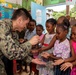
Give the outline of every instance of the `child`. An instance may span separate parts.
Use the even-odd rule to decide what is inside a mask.
[[[76,26],[75,24],[72,28],[72,45],[75,53],[76,55]],[[71,64],[75,65],[72,69],[71,74],[72,75],[76,75],[76,64],[76,60]]]
[[[67,19],[65,19],[67,23],[62,24],[64,23],[57,25],[56,30],[56,35],[57,39],[54,45],[54,49],[53,54],[43,53],[42,56],[46,58],[50,57],[51,58],[56,60],[57,59],[61,59],[59,58],[65,59],[70,57],[70,45],[69,40],[66,38],[67,32],[68,34],[69,24]],[[56,66],[55,67],[55,74],[53,75],[69,75],[69,71],[68,73],[69,70],[65,71],[65,72],[60,70],[60,65]],[[46,56],[45,57],[45,55],[46,55]]]
[[[40,24],[39,23],[36,27],[36,34],[40,36],[40,41],[43,39],[44,35],[43,33],[44,29],[42,25]]]
[[[43,31],[44,29],[42,25],[40,24],[39,23],[36,27],[36,34],[40,36],[40,43],[37,45],[33,47],[36,47],[32,49],[37,49],[41,47],[41,42],[44,37]],[[34,54],[33,57],[36,58],[37,58],[38,54],[37,53],[39,51],[37,50],[33,50],[32,53],[35,53],[35,57]],[[36,55],[37,54],[37,56]]]
[[[61,60],[58,60],[54,63],[55,65],[63,63],[64,62],[66,62],[62,65],[61,66],[61,70],[65,70],[64,71],[68,68],[70,67],[72,70],[71,69],[71,74],[69,75],[76,75],[76,56],[75,58],[76,54],[76,25],[73,25],[71,32],[72,30],[71,34],[72,32],[71,38],[72,38],[71,42],[72,50],[71,55],[72,53],[72,57],[69,58],[65,60],[59,59]],[[60,61],[61,63],[59,63]],[[70,62],[71,62],[71,63],[70,64]]]
[[[28,28],[25,33],[24,39],[25,41],[29,40],[34,36],[36,35],[36,21],[33,19],[29,22],[28,27]],[[26,69],[29,74],[30,72],[30,64],[26,64]]]
[[[44,42],[42,47],[47,47],[50,42],[55,35],[54,28],[55,30],[56,23],[57,23],[55,19],[51,18],[47,20],[46,23],[46,29],[48,33],[45,34],[44,38]],[[37,68],[39,71],[39,75],[54,75],[53,68],[54,67],[50,67],[51,62],[52,63],[51,59],[50,61],[46,59],[41,57],[41,53],[39,54],[39,58],[42,58],[40,59],[48,64],[46,66],[38,65]],[[49,49],[45,52],[52,53],[53,52],[53,48]],[[44,52],[44,51],[43,50],[43,52]]]
[[[32,37],[36,35],[36,22],[33,18],[29,23],[29,26],[26,32],[25,33],[24,39],[26,40],[30,40]]]
[[[60,16],[57,21],[57,24],[67,23],[66,20],[67,19],[69,21],[68,19],[64,16]],[[69,30],[67,36],[68,39],[70,39],[71,31],[71,29],[69,25]],[[67,22],[69,23],[71,22],[69,22]]]
[[[40,42],[42,40],[44,36],[43,31],[44,29],[42,25],[40,24],[39,23],[36,27],[36,34],[40,36]],[[39,53],[38,52],[37,50],[33,50],[35,49],[39,49],[37,48],[41,47],[41,45],[37,45],[33,48],[32,52],[33,54],[33,58],[37,58]],[[36,64],[32,63],[31,64],[31,68],[33,75],[38,74],[38,70],[36,68]]]

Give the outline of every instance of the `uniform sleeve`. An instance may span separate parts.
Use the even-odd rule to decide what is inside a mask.
[[[25,59],[23,58],[28,57],[28,55],[30,52],[30,50],[32,46],[29,42],[24,42],[26,43],[20,44],[21,45],[15,44],[17,43],[13,40],[11,35],[6,35],[5,33],[5,29],[1,27],[0,28],[0,50],[2,53],[3,54],[4,54],[7,58],[12,60],[13,59]]]
[[[29,64],[31,61],[32,59],[29,55],[25,57],[24,60],[25,62]]]

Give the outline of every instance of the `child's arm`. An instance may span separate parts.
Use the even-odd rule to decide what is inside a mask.
[[[57,57],[51,53],[52,54],[46,53],[48,52],[44,52],[40,55],[43,57],[49,59],[47,58],[55,60],[60,59],[61,59],[61,57]]]
[[[76,66],[76,59],[73,63],[72,61],[72,65],[75,66]]]
[[[50,49],[53,47],[56,40],[56,34],[50,42],[48,46],[40,48],[39,51],[40,52]]]
[[[57,57],[51,53],[49,57],[50,58],[54,60],[62,59],[60,58],[62,57]]]
[[[46,34],[45,34],[40,42],[43,46],[44,43],[45,37]]]
[[[69,63],[71,62],[67,62],[63,64],[62,64],[60,69],[64,71],[68,69],[69,68],[71,68],[72,70],[73,66],[76,66],[76,61],[75,61],[73,62]]]

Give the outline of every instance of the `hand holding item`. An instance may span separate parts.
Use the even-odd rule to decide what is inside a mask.
[[[60,60],[54,60],[56,61],[52,64],[55,65],[59,65],[63,63],[65,61],[62,59],[58,59]]]
[[[33,37],[28,41],[33,45],[35,45],[39,43],[40,41],[40,39],[38,35],[37,35]]]
[[[42,61],[40,60],[42,59],[37,58],[36,59],[32,59],[32,63],[34,63],[40,65],[46,65],[46,63]]]
[[[72,69],[73,66],[72,63],[68,62],[63,64],[62,64],[60,69],[64,71],[70,67]]]

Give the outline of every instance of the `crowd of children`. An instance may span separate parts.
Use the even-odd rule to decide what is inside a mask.
[[[46,65],[37,65],[33,63],[32,62],[29,66],[29,75],[76,75],[76,56],[75,58],[76,52],[76,25],[70,25],[70,23],[68,19],[64,16],[62,16],[57,19],[59,20],[56,20],[53,18],[48,19],[45,24],[46,28],[46,31],[48,32],[44,33],[43,32],[44,30],[43,25],[39,24],[37,26],[35,22],[35,25],[29,24],[28,26],[30,27],[28,28],[32,30],[29,34],[30,35],[26,34],[28,35],[24,38],[25,40],[29,38],[33,38],[29,36],[34,33],[34,31],[36,32],[35,35],[39,35],[40,37],[40,41],[37,45],[33,46],[30,54],[33,58],[39,58],[41,61],[46,63]],[[71,31],[68,30],[71,29]],[[69,32],[69,36],[68,34]],[[30,26],[31,25],[33,26]],[[33,30],[32,29],[33,27]]]

